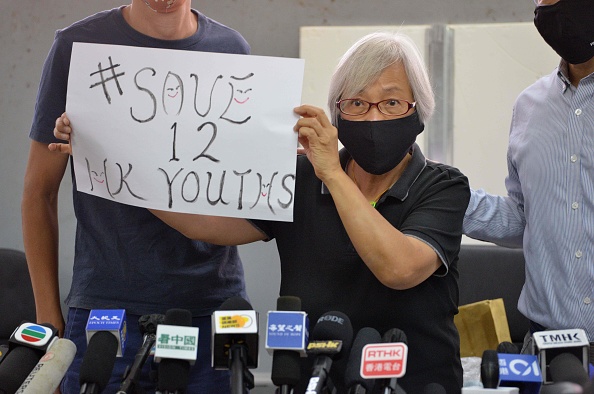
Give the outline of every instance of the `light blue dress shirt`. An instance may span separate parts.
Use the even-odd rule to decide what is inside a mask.
[[[508,197],[491,195],[482,190],[473,190],[464,221],[464,233],[471,237],[510,247],[523,247],[526,263],[526,280],[518,302],[518,309],[531,320],[551,329],[583,328],[591,343],[594,339],[594,73],[583,79],[576,88],[569,83],[567,65],[563,60],[553,73],[542,78],[522,92],[515,103],[510,133],[507,157],[509,173],[505,181]]]

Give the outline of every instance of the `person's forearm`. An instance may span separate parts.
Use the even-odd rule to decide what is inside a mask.
[[[63,319],[62,315],[58,275],[58,232],[57,209],[57,197],[51,197],[41,198],[38,194],[34,194],[29,190],[25,190],[22,205],[22,215],[23,237],[25,249],[35,300],[37,321],[50,323],[63,332]]]
[[[373,273],[385,286],[396,289],[406,289],[415,286],[423,281],[433,273],[439,265],[439,260],[435,252],[426,245],[405,235],[389,223],[376,209],[372,207],[350,179],[347,174],[342,171],[336,173],[336,177],[324,180],[330,191],[343,224],[358,254]]]

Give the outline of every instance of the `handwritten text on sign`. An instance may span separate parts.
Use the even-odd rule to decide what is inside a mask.
[[[292,129],[297,119],[292,109],[300,104],[303,75],[303,60],[294,59],[143,48],[109,45],[75,43],[73,47],[67,98],[67,111],[74,131],[72,144],[77,187],[79,191],[126,204],[149,208],[225,216],[291,221],[294,199],[297,135]]]

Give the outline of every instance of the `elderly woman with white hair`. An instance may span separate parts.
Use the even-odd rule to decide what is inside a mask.
[[[415,140],[434,110],[434,97],[422,58],[413,42],[402,34],[376,33],[362,38],[344,55],[333,76],[328,100],[331,116],[327,117],[323,109],[303,104],[294,111],[301,116],[294,128],[302,146],[297,165],[293,222],[253,220],[153,211],[155,215],[190,238],[221,244],[232,245],[275,239],[281,262],[281,295],[299,296],[313,324],[327,311],[341,311],[349,317],[355,333],[362,328],[371,326],[383,334],[393,328],[403,330],[408,342],[408,362],[405,376],[398,379],[398,385],[409,393],[421,393],[429,383],[439,383],[450,393],[461,392],[462,370],[459,354],[459,336],[453,320],[458,304],[457,263],[462,231],[462,222],[470,194],[467,178],[453,167],[426,160]],[[346,392],[344,377],[346,359],[332,365],[330,376],[339,393]],[[303,359],[303,379],[296,392],[304,392],[312,361]],[[339,139],[345,148],[337,150]]]

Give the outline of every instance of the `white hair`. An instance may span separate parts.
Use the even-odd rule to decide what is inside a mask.
[[[328,105],[333,123],[337,124],[340,113],[336,106],[336,102],[341,99],[357,95],[367,87],[377,80],[382,72],[388,67],[395,63],[399,62],[403,64],[416,103],[416,108],[421,122],[426,124],[433,113],[435,105],[434,95],[423,59],[417,47],[410,38],[400,33],[377,32],[365,36],[355,43],[342,57],[331,79],[328,100]]]

